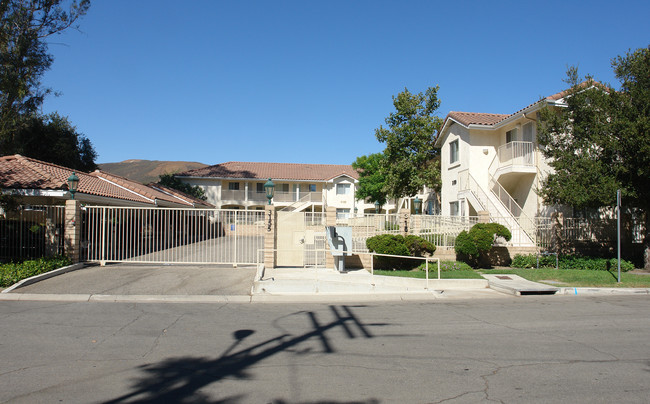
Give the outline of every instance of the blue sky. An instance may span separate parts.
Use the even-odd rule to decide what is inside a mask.
[[[71,31],[50,40],[50,51],[56,59],[42,82],[62,95],[48,98],[42,107],[45,113],[56,111],[68,118],[96,146],[99,164],[132,159],[197,161],[208,164],[236,161],[349,164],[358,156],[384,150],[373,134],[393,109],[391,97],[406,88],[418,93],[438,84],[442,103],[437,115],[443,117],[450,111],[511,113],[541,98],[562,90],[567,65],[578,65],[582,74],[590,73],[602,81],[617,85],[610,66],[610,58],[650,44],[650,1],[558,1],[530,2],[468,1],[321,1],[95,0],[81,23],[81,32]]]

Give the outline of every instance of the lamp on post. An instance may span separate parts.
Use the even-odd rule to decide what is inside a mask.
[[[271,200],[273,199],[274,193],[274,189],[275,185],[272,181],[270,177],[267,182],[264,185],[264,187],[268,201],[268,205],[271,205]]]
[[[375,205],[375,211],[377,214],[381,212],[380,211],[381,205],[379,201],[376,201],[374,205]]]
[[[417,197],[413,200],[413,202],[415,213],[416,214],[420,214],[420,210],[422,205],[422,200]]]
[[[77,176],[75,172],[73,172],[71,176],[67,179],[68,183],[69,191],[71,195],[71,199],[74,200],[75,193],[77,192],[77,189],[79,181],[79,177]]]

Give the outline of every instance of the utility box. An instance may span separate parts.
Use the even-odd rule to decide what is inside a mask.
[[[352,228],[348,226],[327,226],[326,231],[328,243],[335,261],[335,265],[339,272],[345,272],[345,256],[350,254],[352,246]]]

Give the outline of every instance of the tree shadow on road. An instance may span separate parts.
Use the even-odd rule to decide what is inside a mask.
[[[319,340],[323,353],[332,353],[336,352],[325,332],[340,326],[348,338],[356,338],[358,333],[365,338],[374,338],[368,327],[385,326],[385,323],[363,324],[353,312],[350,306],[329,306],[335,320],[321,325],[316,314],[310,310],[293,314],[307,314],[313,329],[300,335],[282,334],[247,348],[239,348],[240,344],[256,331],[246,329],[238,330],[233,333],[233,343],[216,359],[201,357],[188,357],[170,358],[155,364],[139,366],[144,376],[136,380],[131,391],[112,400],[106,401],[107,404],[127,403],[217,403],[232,404],[241,402],[245,397],[235,396],[214,400],[199,389],[228,377],[244,380],[254,379],[248,368],[271,356],[291,349],[301,343],[311,339]],[[370,404],[380,403],[375,398],[367,401],[351,401],[347,403]],[[339,401],[323,400],[314,403],[343,403]],[[288,404],[287,401],[278,400],[269,402],[280,404]]]

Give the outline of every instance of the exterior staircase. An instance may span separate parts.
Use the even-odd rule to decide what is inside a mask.
[[[464,170],[459,175],[459,195],[462,195],[471,204],[475,207],[488,213],[492,221],[499,223],[510,229],[512,235],[511,244],[518,246],[535,246],[536,237],[536,229],[534,221],[526,216],[521,208],[500,184],[491,176],[489,177],[490,187],[489,191],[484,190],[471,175],[468,170]]]

